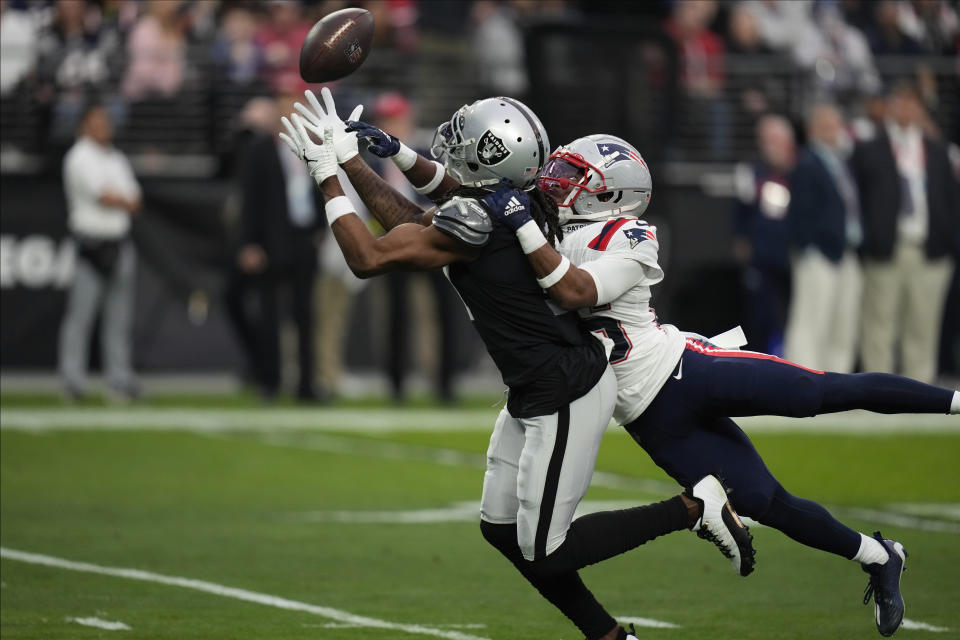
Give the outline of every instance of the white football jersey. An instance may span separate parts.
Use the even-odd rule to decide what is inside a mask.
[[[650,287],[663,279],[664,274],[658,263],[659,246],[655,227],[635,218],[617,218],[606,221],[586,224],[574,222],[564,227],[564,237],[557,250],[575,265],[590,272],[598,286],[598,306],[580,310],[581,316],[594,333],[606,341],[612,341],[610,361],[618,381],[618,397],[614,417],[620,424],[628,424],[638,417],[652,401],[675,368],[685,348],[685,338],[677,328],[671,325],[660,325],[650,304],[651,294]]]

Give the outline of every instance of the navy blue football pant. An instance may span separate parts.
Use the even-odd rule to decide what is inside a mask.
[[[719,477],[730,490],[730,500],[737,512],[779,530],[800,543],[852,559],[859,549],[861,535],[836,520],[819,504],[791,495],[773,476],[744,432],[729,418],[738,416],[771,415],[801,417],[860,408],[881,413],[948,413],[953,392],[890,374],[839,374],[810,370],[770,355],[719,349],[704,341],[690,340],[677,368],[648,408],[625,428],[660,467],[687,489],[708,474]]]

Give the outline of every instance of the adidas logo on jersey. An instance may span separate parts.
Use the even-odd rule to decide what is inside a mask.
[[[505,211],[504,210],[505,215],[510,215],[518,212],[524,210],[524,206],[514,195],[508,202]]]

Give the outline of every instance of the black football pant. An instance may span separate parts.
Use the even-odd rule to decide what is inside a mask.
[[[709,473],[721,479],[730,491],[730,500],[737,512],[779,530],[800,543],[852,559],[860,548],[860,534],[836,520],[821,505],[792,495],[773,477],[749,439],[729,416],[771,415],[804,417],[859,408],[880,413],[949,413],[953,392],[890,374],[837,374],[812,370],[766,354],[723,350],[700,340],[690,340],[676,370],[644,413],[625,428],[659,466],[687,489]]]
[[[524,558],[519,545],[516,524],[497,524],[481,521],[481,531],[485,539],[506,557],[539,592],[573,622],[589,640],[600,638],[616,626],[616,621],[596,600],[577,573],[579,569],[626,552],[655,538],[690,526],[687,508],[679,496],[663,502],[628,509],[600,512],[580,517],[572,523],[561,546],[547,556],[531,562]]]

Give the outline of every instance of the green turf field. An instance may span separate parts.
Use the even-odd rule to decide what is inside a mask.
[[[496,409],[436,410],[351,407],[309,410],[161,406],[126,409],[43,407],[41,402],[4,403],[0,412],[0,535],[4,557],[0,566],[0,634],[4,638],[282,638],[286,639],[429,638],[506,640],[580,638],[573,626],[546,604],[480,536],[477,517],[484,450]],[[787,489],[826,504],[856,528],[901,539],[910,553],[904,585],[908,620],[940,631],[902,628],[897,637],[960,638],[960,423],[947,417],[915,433],[910,419],[886,423],[882,436],[821,421],[815,433],[755,426],[754,441]],[[688,532],[673,534],[582,573],[610,612],[622,618],[643,618],[678,626],[637,628],[643,638],[876,638],[871,609],[860,604],[866,577],[854,563],[799,546],[772,529],[755,528],[758,571],[740,579],[715,549]],[[629,505],[665,498],[675,492],[671,483],[623,433],[612,429],[606,437],[588,501]],[[80,625],[75,617],[122,623],[130,629],[115,631]]]

